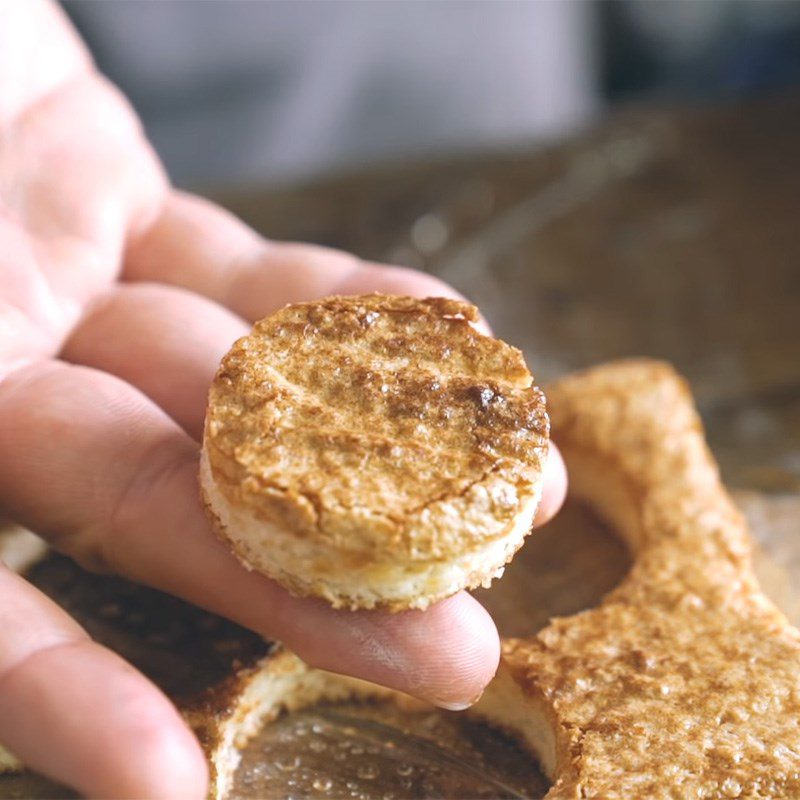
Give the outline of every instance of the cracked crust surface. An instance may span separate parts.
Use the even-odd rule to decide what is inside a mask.
[[[465,303],[440,297],[425,300],[377,295],[337,297],[287,307],[256,324],[251,334],[239,340],[225,357],[211,387],[203,445],[211,475],[204,483],[206,501],[219,518],[220,514],[209,489],[211,483],[232,506],[300,542],[322,546],[330,570],[357,569],[366,565],[445,562],[519,531],[521,514],[528,529],[538,501],[549,430],[543,394],[535,387],[519,350],[476,331],[477,309]],[[276,578],[296,593],[303,578],[293,584],[272,567],[269,547],[254,546],[218,520],[217,528],[247,564]],[[506,559],[488,565],[477,582],[495,575]]]
[[[701,425],[684,382],[665,364],[638,360],[609,365],[567,378],[547,389],[552,403],[553,435],[567,461],[572,495],[589,503],[631,547],[635,561],[627,578],[594,609],[571,617],[557,619],[531,639],[504,642],[503,672],[518,686],[517,704],[528,703],[529,737],[554,783],[547,798],[694,797],[800,798],[800,634],[759,589],[751,564],[751,544],[744,521],[725,491],[703,437]],[[551,730],[552,753],[535,744],[542,731]],[[490,702],[489,717],[510,712],[514,705]]]

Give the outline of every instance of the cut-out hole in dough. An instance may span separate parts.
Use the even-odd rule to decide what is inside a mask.
[[[245,748],[230,796],[231,800],[284,800],[288,797],[349,798],[396,800],[403,798],[502,798],[539,800],[550,786],[527,752],[506,735],[462,714],[446,712],[415,703],[371,702],[324,703],[299,712],[287,714],[264,728]]]
[[[623,580],[631,564],[628,548],[585,505],[569,500],[559,515],[543,528],[532,533],[500,579],[494,582],[490,588],[477,590],[473,594],[491,612],[502,637],[523,637],[532,635],[545,626],[553,616],[567,616],[597,605],[604,596]]]

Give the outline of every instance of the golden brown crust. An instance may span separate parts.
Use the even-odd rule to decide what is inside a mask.
[[[800,636],[759,589],[751,567],[750,541],[743,521],[723,489],[686,386],[666,364],[636,360],[605,366],[566,379],[549,388],[554,436],[566,458],[573,492],[596,508],[631,545],[636,559],[627,579],[595,609],[572,617],[555,620],[531,640],[505,642],[504,661],[525,693],[545,703],[557,737],[557,762],[550,797],[800,797]]]
[[[228,500],[304,540],[324,543],[355,562],[378,557],[411,560],[446,559],[506,533],[524,503],[539,484],[548,440],[548,424],[542,393],[534,387],[520,351],[474,330],[477,311],[465,302],[439,298],[423,300],[377,295],[338,297],[287,307],[257,324],[250,335],[239,340],[225,358],[211,388],[204,443],[215,482]]]

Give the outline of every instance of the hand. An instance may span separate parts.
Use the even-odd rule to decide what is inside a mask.
[[[0,508],[90,569],[108,570],[180,596],[286,644],[312,665],[367,678],[442,705],[462,706],[478,696],[497,668],[498,638],[493,622],[478,603],[464,592],[426,611],[397,614],[336,612],[320,602],[293,598],[277,585],[242,568],[212,536],[197,497],[198,447],[207,388],[221,356],[251,322],[288,302],[334,293],[386,292],[426,296],[454,293],[435,279],[409,270],[365,264],[348,255],[311,246],[268,243],[218,207],[171,189],[128,104],[93,68],[89,57],[57,6],[32,1],[3,5],[0,38]],[[201,750],[175,709],[150,682],[115,655],[96,644],[64,612],[0,564],[0,740],[28,765],[89,795],[123,797],[203,797],[207,771]],[[565,476],[558,454],[552,458],[539,523],[552,515],[564,496]]]

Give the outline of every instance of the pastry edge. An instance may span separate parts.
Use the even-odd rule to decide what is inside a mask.
[[[499,578],[530,532],[541,497],[543,480],[537,482],[510,527],[502,534],[466,552],[444,560],[369,563],[355,569],[350,565],[336,566],[342,555],[334,548],[321,543],[304,540],[258,517],[247,508],[239,508],[225,497],[217,485],[205,447],[200,462],[200,482],[203,500],[216,534],[248,569],[253,569],[275,580],[295,596],[312,596],[324,599],[335,608],[358,609],[379,609],[394,612],[412,609],[423,609],[464,589],[489,586],[492,580]]]

